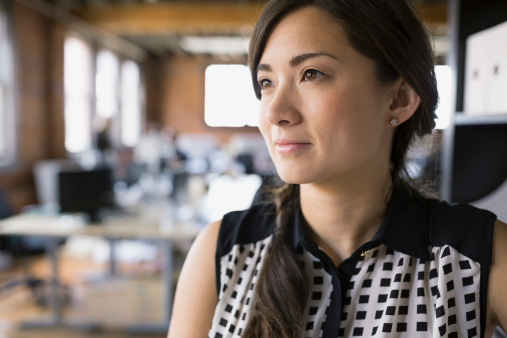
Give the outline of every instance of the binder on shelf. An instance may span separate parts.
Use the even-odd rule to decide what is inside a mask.
[[[464,113],[468,115],[477,115],[484,114],[486,106],[485,97],[486,99],[486,63],[488,44],[489,44],[487,31],[482,31],[471,35],[467,38],[466,45],[465,72],[464,97]]]
[[[486,93],[486,112],[492,114],[507,113],[507,22],[506,22],[492,28],[488,33],[492,48],[490,48],[486,62],[487,71],[486,76],[486,84],[487,88]]]
[[[471,35],[467,39],[466,46],[465,69],[464,100],[464,114],[471,115],[498,114],[507,112],[507,22],[498,25]]]

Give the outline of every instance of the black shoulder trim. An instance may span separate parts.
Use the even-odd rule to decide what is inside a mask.
[[[489,272],[492,261],[492,254],[493,232],[495,222],[497,218],[493,213],[469,205],[463,204],[450,205],[445,202],[441,202],[432,206],[430,210],[430,221],[429,236],[430,244],[435,246],[450,245],[464,255],[479,263],[481,267],[480,292],[480,307],[481,337],[484,336],[486,324]]]
[[[219,232],[215,257],[215,263],[217,287],[218,295],[220,292],[220,261],[222,257],[231,251],[233,246],[237,244],[247,244],[257,242],[272,235],[275,227],[276,211],[274,204],[257,204],[246,210],[231,212],[223,216]]]
[[[491,265],[492,257],[492,248],[493,230],[496,219],[496,215],[489,211],[480,209],[466,204],[460,204],[450,205],[446,202],[439,202],[430,206],[429,215],[429,227],[428,232],[430,245],[435,246],[449,245],[468,257],[481,264],[487,266]]]
[[[417,257],[425,261],[430,259],[430,247],[449,245],[468,257],[481,264],[489,266],[491,262],[493,229],[496,217],[493,213],[465,204],[450,205],[446,202],[425,198],[411,191],[402,185],[395,190],[385,218],[374,238],[379,240],[392,249]]]

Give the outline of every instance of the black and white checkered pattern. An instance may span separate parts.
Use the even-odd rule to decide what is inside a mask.
[[[429,337],[475,337],[480,335],[480,324],[479,315],[480,265],[449,246],[431,248],[431,260],[423,262],[419,259],[381,245],[366,252],[357,263],[355,270],[347,284],[346,296],[342,305],[341,318],[328,318],[333,276],[324,269],[322,263],[308,251],[304,251],[301,258],[309,278],[311,289],[306,309],[306,337],[322,337],[324,322],[340,320],[339,337],[404,337],[408,338]],[[255,303],[255,288],[257,279],[270,245],[272,236],[260,241],[247,245],[235,245],[229,253],[221,258],[221,289],[209,337],[213,338],[226,337],[239,337],[249,318],[250,311]]]
[[[235,245],[230,253],[221,259],[221,279],[222,284],[211,330],[209,332],[209,337],[240,337],[248,321],[251,311],[252,305],[255,301],[255,288],[259,273],[271,245],[272,237],[269,237],[261,241],[246,245]]]
[[[324,271],[322,264],[318,259],[306,250],[300,257],[300,258],[304,265],[311,287],[311,291],[308,298],[305,313],[307,317],[306,324],[306,328],[305,337],[313,337],[321,334],[323,325],[327,316],[326,312],[330,304],[332,288],[331,286],[332,278],[329,274]]]
[[[364,260],[358,262],[356,272],[351,281],[347,295],[350,299],[350,305],[345,306],[340,332],[341,337],[367,336],[384,337],[475,337],[480,332],[478,315],[479,305],[478,299],[479,291],[480,266],[448,246],[432,249],[431,260],[426,262],[388,249],[384,245],[366,253]]]

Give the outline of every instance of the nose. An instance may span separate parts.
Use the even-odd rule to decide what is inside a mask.
[[[297,93],[289,86],[280,85],[276,90],[267,100],[268,101],[266,106],[265,117],[268,123],[274,126],[286,127],[298,124],[301,120],[301,115],[298,110],[297,97],[298,99]]]

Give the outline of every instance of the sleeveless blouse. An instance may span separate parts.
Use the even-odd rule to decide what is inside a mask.
[[[487,289],[492,250],[493,226],[497,216],[489,212],[466,205],[453,205],[429,199],[413,198],[405,187],[394,191],[384,219],[375,236],[336,267],[331,260],[312,240],[306,230],[308,226],[299,210],[294,213],[291,228],[292,246],[306,272],[310,288],[305,311],[305,337],[404,337],[408,338],[429,337],[483,337],[486,325]],[[248,210],[229,213],[222,220],[216,254],[216,269],[218,300],[209,334],[209,338],[240,337],[249,319],[255,311],[257,280],[274,239],[275,210],[273,205],[254,205]]]

